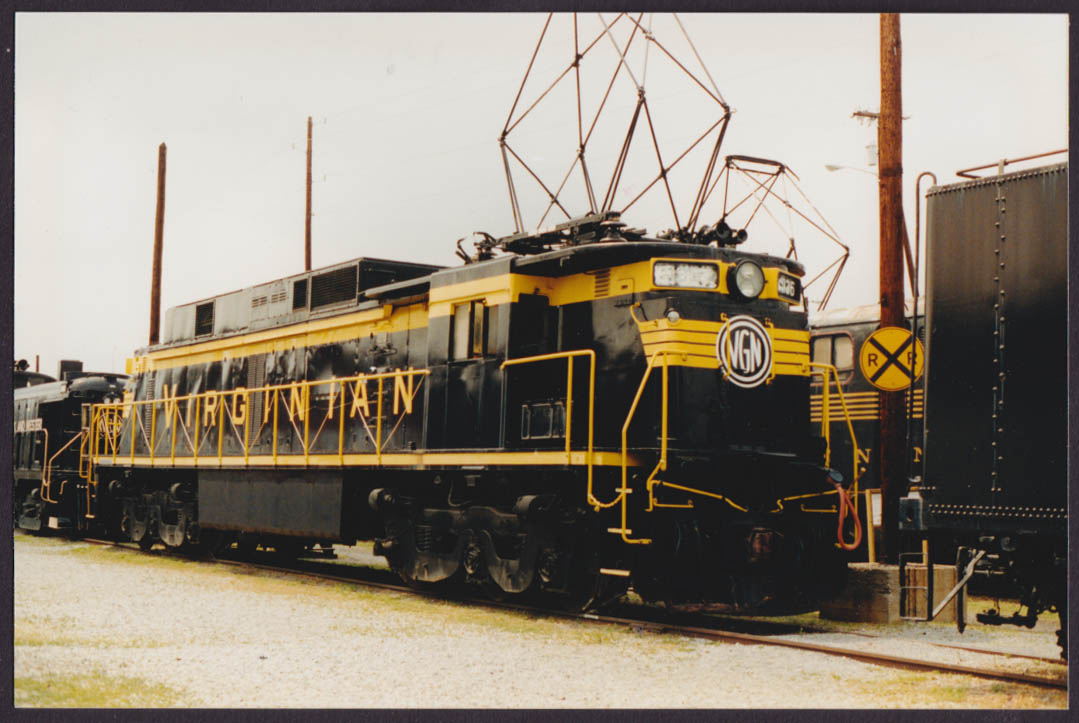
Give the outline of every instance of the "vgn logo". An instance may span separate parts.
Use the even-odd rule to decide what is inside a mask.
[[[771,340],[765,327],[755,318],[744,315],[738,315],[730,318],[717,335],[716,353],[721,369],[728,380],[737,385],[746,388],[756,387],[770,376],[772,368],[772,353]]]

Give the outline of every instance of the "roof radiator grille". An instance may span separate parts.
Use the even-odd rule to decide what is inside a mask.
[[[355,300],[357,295],[357,284],[358,280],[357,267],[353,265],[331,271],[311,277],[311,299],[310,308],[314,309],[336,303]]]

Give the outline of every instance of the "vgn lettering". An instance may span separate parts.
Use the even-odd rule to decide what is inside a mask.
[[[751,330],[742,328],[734,330],[734,353],[731,362],[733,368],[745,372],[751,372],[760,368],[764,360],[764,353],[763,343],[759,336]]]

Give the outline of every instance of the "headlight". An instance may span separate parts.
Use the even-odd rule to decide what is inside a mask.
[[[713,289],[718,287],[718,268],[715,264],[705,263],[689,263],[659,262],[653,266],[653,281],[656,286],[663,287],[672,287]]]
[[[731,272],[734,290],[745,299],[755,299],[763,290],[765,281],[763,271],[755,262],[744,260],[737,264]]]

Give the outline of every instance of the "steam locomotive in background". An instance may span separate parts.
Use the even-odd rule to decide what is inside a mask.
[[[293,555],[312,545],[370,540],[398,574],[412,584],[472,583],[500,595],[537,592],[586,606],[632,587],[646,599],[770,613],[809,608],[841,583],[845,567],[839,545],[851,546],[855,478],[824,465],[828,450],[809,422],[811,364],[806,315],[800,308],[802,267],[795,261],[718,246],[653,239],[609,214],[574,220],[541,234],[509,236],[461,267],[449,268],[363,258],[168,309],[162,342],[135,352],[123,398],[86,407],[81,468],[66,477],[77,529],[177,549],[259,545]]]

